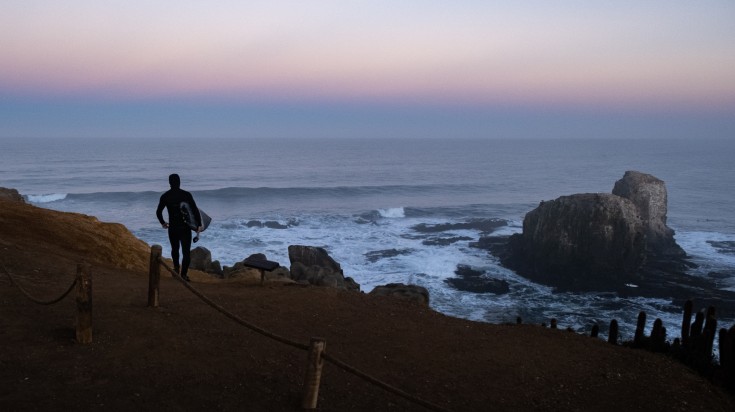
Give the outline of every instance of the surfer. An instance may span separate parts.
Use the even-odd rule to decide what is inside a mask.
[[[156,211],[156,215],[163,228],[168,229],[168,234],[171,246],[171,257],[174,263],[174,269],[184,280],[189,281],[188,270],[190,263],[190,251],[192,240],[191,229],[185,220],[181,210],[181,206],[182,202],[188,203],[195,221],[197,236],[202,229],[202,225],[200,213],[191,193],[180,188],[180,178],[178,174],[171,174],[169,177],[169,183],[171,188],[160,197],[159,203]],[[168,224],[163,218],[163,208],[167,209],[169,220]],[[179,248],[181,248],[181,264],[179,267]]]

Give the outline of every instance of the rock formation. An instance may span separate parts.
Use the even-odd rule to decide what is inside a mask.
[[[616,183],[612,194],[579,194],[561,197],[552,201],[543,202],[524,217],[523,233],[511,236],[505,248],[495,248],[503,264],[531,279],[567,289],[588,289],[617,287],[640,280],[644,265],[663,256],[683,258],[684,253],[673,239],[674,232],[666,226],[666,190],[664,182],[650,175],[637,172],[626,172],[624,177]]]
[[[24,203],[24,199],[23,198],[16,189],[0,187],[0,199],[20,202]]]
[[[419,303],[428,306],[429,302],[429,293],[427,289],[423,287],[415,285],[406,285],[402,283],[393,283],[375,287],[368,295],[384,296],[388,296],[407,300]]]
[[[149,267],[150,253],[150,246],[136,237],[122,224],[102,222],[94,217],[76,213],[63,212],[45,209],[25,203],[15,189],[5,189],[0,196],[0,228],[0,245],[6,246],[12,244],[16,251],[35,249],[37,244],[44,243],[63,245],[66,252],[64,257],[79,262],[85,261],[91,264],[147,272]],[[30,242],[23,245],[19,239]]]
[[[322,286],[328,286],[350,290],[359,291],[361,286],[349,277],[345,278],[340,265],[332,258],[328,254],[325,249],[319,247],[295,245],[288,246],[289,259],[291,264],[290,269],[291,278],[298,282],[306,282],[313,285]]]
[[[651,175],[633,171],[626,171],[623,178],[615,183],[612,193],[632,201],[637,207],[643,224],[646,237],[646,245],[649,254],[653,254],[669,256],[685,256],[684,252],[674,241],[674,231],[666,225],[667,217],[667,191],[663,181]]]
[[[190,254],[191,254],[190,268],[217,275],[221,277],[223,276],[223,271],[220,262],[216,260],[212,261],[211,251],[204,247],[200,246],[191,250]]]
[[[492,293],[497,295],[509,293],[510,288],[508,281],[487,276],[484,271],[476,270],[467,265],[459,264],[454,272],[458,277],[446,278],[445,282],[457,290],[475,293]]]

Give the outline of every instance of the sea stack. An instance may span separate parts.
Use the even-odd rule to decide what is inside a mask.
[[[542,283],[573,290],[608,289],[617,288],[629,283],[634,283],[641,278],[644,266],[651,260],[659,260],[663,257],[684,257],[684,252],[673,239],[674,231],[666,226],[667,196],[664,182],[651,175],[628,170],[623,178],[616,182],[612,194],[599,193],[577,194],[543,202],[524,217],[522,234],[511,235],[507,250],[500,255],[502,263],[524,276]]]

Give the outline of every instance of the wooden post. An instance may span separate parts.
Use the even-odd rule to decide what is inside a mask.
[[[326,346],[324,338],[312,337],[310,341],[310,346],[308,356],[308,361],[306,375],[304,385],[304,394],[302,404],[302,409],[316,409],[317,405],[319,389],[323,364],[323,360],[321,354],[324,350]]]
[[[160,274],[160,264],[159,259],[162,255],[162,246],[158,245],[152,245],[151,250],[149,268],[149,280],[148,303],[148,307],[159,307],[159,296]]]
[[[714,339],[717,334],[717,321],[715,313],[715,308],[712,306],[710,306],[707,311],[706,318],[704,326],[704,331],[706,332],[705,349],[705,353],[708,358],[712,356],[713,350]]]
[[[641,347],[642,345],[644,335],[644,331],[646,320],[646,314],[644,311],[640,311],[638,316],[636,328],[634,338],[634,347]]]
[[[651,332],[649,346],[649,350],[656,352],[663,352],[665,348],[666,341],[666,330],[663,326],[662,320],[658,317],[654,322]]]
[[[681,345],[686,348],[689,344],[690,333],[691,319],[693,303],[690,299],[685,302],[681,330]]]
[[[599,327],[597,323],[595,323],[592,327],[591,333],[591,337],[596,338],[598,337],[599,331]]]
[[[92,318],[92,281],[88,263],[77,264],[77,291],[76,304],[77,308],[76,321],[76,340],[80,343],[91,343],[93,335]]]
[[[617,345],[618,337],[618,324],[617,322],[614,318],[610,323],[609,327],[609,331],[608,342],[614,345]]]

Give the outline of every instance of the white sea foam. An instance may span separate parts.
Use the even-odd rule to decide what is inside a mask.
[[[719,242],[731,244],[735,241],[735,235],[729,234],[696,231],[688,232],[681,231],[676,234],[677,243],[685,250],[690,257],[698,266],[697,270],[691,271],[695,274],[705,276],[713,272],[719,273],[721,277],[718,280],[719,286],[725,290],[735,291],[735,250],[728,246],[721,248],[716,247],[713,243],[717,244]]]
[[[691,256],[705,260],[714,263],[719,263],[726,266],[735,266],[735,254],[731,254],[723,253],[709,242],[735,242],[735,235],[719,233],[690,231],[691,232],[677,232],[676,237],[677,243]]]
[[[38,204],[49,203],[57,201],[66,199],[67,194],[59,193],[53,193],[51,194],[31,195],[27,195],[26,198],[29,202]]]
[[[381,217],[386,218],[404,218],[405,216],[405,211],[403,207],[399,207],[395,208],[377,209]]]

